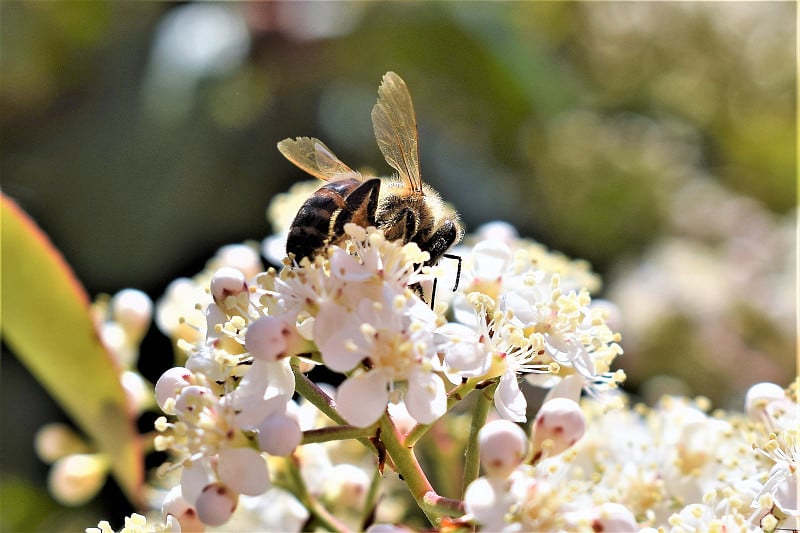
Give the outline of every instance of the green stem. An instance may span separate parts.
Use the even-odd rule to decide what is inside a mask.
[[[383,478],[382,472],[376,467],[374,470],[373,475],[367,495],[365,500],[363,516],[362,515],[361,526],[362,530],[366,530],[371,524],[374,521],[376,508],[378,503],[378,499]]]
[[[463,507],[459,501],[441,497],[433,489],[415,456],[414,451],[402,441],[398,432],[387,413],[381,419],[381,439],[392,462],[396,471],[401,477],[419,506],[433,526],[437,527],[441,526],[441,519],[445,516],[458,516],[463,513]]]
[[[480,380],[472,379],[453,388],[448,394],[447,407],[447,411],[463,400],[480,382]],[[432,425],[426,424],[417,424],[408,434],[404,441],[406,446],[413,447],[427,432]]]
[[[326,427],[303,431],[303,437],[302,444],[319,443],[340,440],[366,438],[374,437],[376,433],[376,427],[360,428],[348,425],[340,425],[342,426]]]
[[[482,390],[474,406],[469,435],[466,448],[464,474],[463,474],[462,497],[468,485],[478,477],[479,469],[479,453],[478,434],[480,430],[485,424],[497,385],[497,382]]]
[[[295,379],[295,390],[306,399],[332,420],[338,424],[343,425],[347,425],[346,421],[336,410],[335,401],[312,381],[300,370],[298,360],[292,357],[291,366]]]

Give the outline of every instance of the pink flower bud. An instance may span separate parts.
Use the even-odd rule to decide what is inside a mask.
[[[504,419],[500,419],[489,422],[479,431],[478,440],[480,447],[480,459],[483,467],[489,477],[506,478],[522,461],[527,451],[528,443],[526,434],[519,426],[512,422]]]
[[[171,399],[175,399],[182,389],[190,385],[193,375],[191,371],[183,367],[175,367],[164,372],[158,380],[155,386],[155,395],[158,406],[167,414],[175,414],[174,409],[167,405],[167,400]]]
[[[230,267],[222,267],[215,272],[210,283],[210,288],[213,299],[220,307],[227,310],[229,306],[225,305],[225,300],[230,296],[237,296],[248,289],[245,277],[240,270]]]
[[[172,488],[167,494],[162,504],[162,514],[165,518],[171,516],[178,520],[182,531],[202,532],[205,529],[203,523],[199,520],[195,508],[190,505],[183,496],[180,485]]]
[[[583,435],[585,431],[585,418],[579,406],[575,401],[565,398],[553,398],[543,404],[533,424],[531,440],[534,454],[531,463],[535,463],[543,457],[557,455],[575,444]]]
[[[236,448],[227,447],[220,450],[218,456],[217,471],[220,479],[236,492],[251,496],[256,496],[265,492],[270,486],[269,475],[266,462],[259,452],[251,448],[236,447]]]
[[[267,417],[258,425],[259,437],[259,448],[272,455],[283,456],[289,456],[300,443],[302,439],[302,431],[298,422],[293,416],[283,413],[277,413]]]
[[[255,359],[261,359],[267,361],[274,361],[291,354],[286,352],[289,345],[294,345],[298,335],[295,328],[284,320],[274,317],[264,317],[257,320],[250,325],[245,335],[245,347]]]
[[[196,504],[197,513],[199,518],[204,524],[212,526],[220,526],[226,523],[236,509],[238,502],[238,494],[233,491],[222,482],[215,482],[204,487],[197,499]]]

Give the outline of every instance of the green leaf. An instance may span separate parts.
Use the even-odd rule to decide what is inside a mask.
[[[76,423],[92,440],[98,451],[105,453],[110,461],[112,473],[134,506],[141,504],[141,490],[143,479],[143,456],[140,440],[120,380],[121,369],[102,344],[90,315],[90,303],[87,294],[64,259],[41,230],[14,202],[4,195],[0,195],[0,215],[2,251],[2,279],[0,305],[2,312],[2,333],[7,344],[22,362]],[[21,399],[18,408],[25,409]]]

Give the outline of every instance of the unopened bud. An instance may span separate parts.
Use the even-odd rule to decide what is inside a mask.
[[[196,506],[198,517],[204,524],[212,526],[220,526],[226,523],[230,518],[237,506],[238,502],[238,494],[233,491],[222,482],[215,482],[204,487],[197,499]]]
[[[246,280],[243,273],[238,269],[230,267],[222,267],[215,272],[210,283],[210,288],[213,299],[221,308],[227,312],[233,310],[238,302],[238,296],[244,292],[248,291]],[[230,297],[235,297],[231,301]]]
[[[489,477],[507,478],[522,461],[527,451],[528,443],[526,434],[519,426],[505,419],[488,422],[479,432],[478,437],[481,463]]]
[[[585,418],[579,406],[575,401],[565,398],[553,398],[543,404],[533,424],[531,440],[533,447],[533,454],[532,463],[539,461],[542,457],[557,455],[575,444],[583,435],[585,431]]]

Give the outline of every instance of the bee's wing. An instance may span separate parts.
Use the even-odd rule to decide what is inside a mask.
[[[378,100],[372,111],[372,120],[377,143],[388,164],[397,171],[410,192],[422,192],[422,185],[419,164],[418,136],[415,113],[409,91],[404,81],[395,72],[386,72],[378,91]]]
[[[299,137],[295,139],[285,139],[279,142],[277,146],[279,151],[290,161],[303,170],[324,181],[335,181],[348,178],[362,179],[360,173],[353,170],[340,160],[336,156],[326,145],[317,139],[306,137]]]

